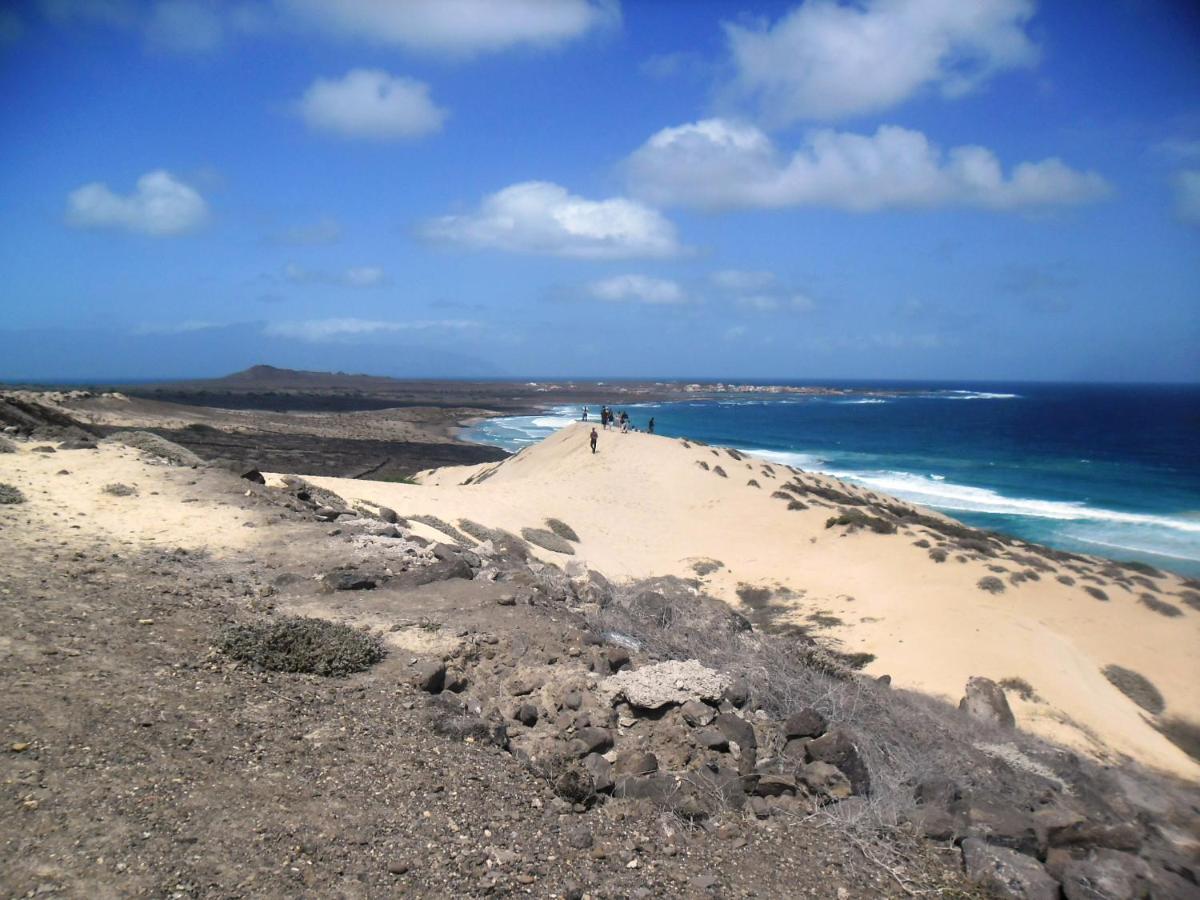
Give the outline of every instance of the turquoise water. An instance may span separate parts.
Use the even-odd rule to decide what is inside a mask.
[[[588,404],[594,419],[602,402],[627,411],[640,429],[654,416],[657,432],[747,450],[776,461],[830,474],[943,511],[969,523],[1060,548],[1126,560],[1139,560],[1192,576],[1200,574],[1200,386],[964,385],[854,384],[850,396],[812,398],[793,395],[736,395],[665,404],[621,405],[619,395]],[[579,418],[579,407],[548,409],[545,414],[489,420],[471,429],[468,438],[514,451]],[[906,391],[896,396],[873,396],[873,390]]]

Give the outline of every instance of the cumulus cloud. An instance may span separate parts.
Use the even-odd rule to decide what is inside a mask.
[[[780,311],[809,312],[816,308],[816,303],[808,295],[781,285],[775,274],[768,271],[752,271],[729,269],[713,272],[708,276],[710,283],[722,293],[724,299],[730,300],[740,308],[756,312],[776,312]]]
[[[679,305],[687,302],[688,298],[682,287],[675,281],[650,277],[638,274],[625,274],[593,282],[587,286],[587,292],[591,297],[608,302],[628,302],[652,305]]]
[[[317,284],[336,285],[359,288],[377,287],[387,283],[388,279],[387,273],[381,268],[373,266],[352,267],[337,273],[308,269],[293,263],[286,266],[284,270],[284,279],[295,284]]]
[[[1200,226],[1200,169],[1187,169],[1176,173],[1174,180],[1176,211],[1181,220],[1192,225]]]
[[[443,216],[426,224],[422,231],[426,238],[506,251],[591,259],[648,258],[674,256],[681,252],[673,225],[655,209],[623,197],[593,200],[570,194],[565,188],[549,182],[534,181],[514,184],[484,198],[477,210],[469,214]]]
[[[830,119],[879,111],[893,107],[928,87],[936,87],[947,98],[965,95],[999,71],[1032,66],[1038,60],[1038,50],[1024,29],[1034,14],[1034,0],[868,0],[850,5],[828,0],[806,0],[776,22],[752,27],[728,23],[724,25],[736,74],[728,91],[749,103],[775,125],[806,119]]]
[[[208,207],[203,197],[193,188],[163,170],[156,170],[139,177],[134,192],[123,196],[115,193],[103,182],[92,182],[77,189],[68,196],[67,223],[76,227],[122,229],[157,236],[179,235],[196,229],[208,218]]]
[[[989,149],[968,144],[943,152],[920,132],[890,125],[881,126],[872,136],[826,129],[813,131],[791,157],[785,157],[766,134],[751,124],[715,118],[658,131],[626,163],[634,193],[655,203],[713,209],[818,206],[861,212],[881,209],[962,206],[999,210],[1012,210],[1083,203],[1105,197],[1110,188],[1099,174],[1074,170],[1057,158],[1018,164],[1007,173]]]
[[[297,105],[300,115],[311,128],[335,133],[345,137],[379,139],[415,138],[439,131],[448,113],[430,100],[428,85],[409,78],[393,76],[382,70],[370,69],[353,69],[340,79],[318,79],[307,89]]]
[[[479,328],[481,323],[470,320],[407,320],[395,321],[352,318],[328,318],[271,323],[264,327],[263,332],[266,336],[296,339],[311,342],[319,342],[354,339],[392,333],[438,331],[463,331]]]
[[[498,51],[521,45],[551,46],[576,38],[595,28],[619,22],[620,14],[617,0],[277,0],[285,13],[298,14],[314,24],[341,35],[419,51],[465,56],[481,52]]]

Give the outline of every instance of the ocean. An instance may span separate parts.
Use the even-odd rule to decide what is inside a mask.
[[[827,397],[769,394],[737,394],[667,403],[621,405],[619,393],[587,404],[594,420],[602,403],[627,410],[639,430],[654,416],[657,434],[692,438],[748,451],[774,461],[826,473],[942,511],[968,523],[1062,549],[1148,563],[1190,576],[1200,576],[1200,385],[921,384],[893,383],[828,384],[852,390],[848,396]],[[581,416],[579,406],[548,408],[543,415],[498,418],[468,429],[465,438],[517,451]],[[896,396],[870,396],[875,391],[904,391]]]

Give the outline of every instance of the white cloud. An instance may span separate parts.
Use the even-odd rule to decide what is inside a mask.
[[[139,177],[134,193],[124,196],[116,194],[104,183],[92,182],[77,189],[68,196],[67,222],[73,226],[89,228],[117,228],[158,236],[178,235],[198,228],[208,218],[208,207],[202,196],[194,189],[163,170],[156,170]]]
[[[775,283],[776,277],[771,271],[750,271],[729,269],[713,272],[709,277],[711,282],[716,286],[724,290],[739,291],[751,291],[764,289]]]
[[[660,130],[629,158],[628,170],[634,193],[658,204],[690,206],[711,209],[821,206],[860,212],[889,208],[962,206],[1001,210],[1076,204],[1098,199],[1110,192],[1106,181],[1096,173],[1075,171],[1056,158],[1018,164],[1006,175],[993,152],[981,146],[959,146],[944,153],[920,132],[884,124],[871,136],[825,129],[814,131],[790,158],[785,158],[765,133],[752,125],[718,118]]]
[[[499,51],[520,45],[551,46],[580,36],[595,28],[619,22],[620,14],[617,0],[277,0],[284,14],[299,14],[316,25],[348,37],[361,38],[377,44],[397,45],[414,50],[463,56],[480,52]]]
[[[635,274],[625,274],[593,282],[588,285],[588,294],[596,299],[611,302],[631,302],[652,305],[677,305],[687,303],[688,299],[683,289],[677,282]]]
[[[427,238],[507,251],[592,259],[607,259],[669,257],[682,252],[672,224],[656,210],[630,199],[619,197],[596,201],[573,195],[561,186],[547,182],[534,181],[514,184],[484,198],[477,211],[466,215],[447,215],[427,223],[422,232]]]
[[[264,335],[317,342],[351,339],[391,333],[435,331],[465,331],[481,327],[479,322],[468,320],[417,320],[387,321],[352,318],[328,318],[299,321],[270,323],[263,328]]]
[[[1181,220],[1190,224],[1200,226],[1200,169],[1187,169],[1176,173],[1174,180],[1177,213]]]
[[[797,312],[809,312],[816,308],[815,302],[806,295],[798,293],[792,294],[783,294],[771,293],[769,294],[754,294],[738,296],[734,300],[739,307],[760,312],[771,312],[783,310],[789,310]]]
[[[390,75],[382,70],[353,69],[340,79],[317,79],[306,91],[296,106],[310,128],[334,132],[343,136],[377,139],[414,138],[439,131],[448,113],[430,100],[428,85],[412,79]]]
[[[338,285],[357,288],[368,288],[387,284],[388,276],[382,268],[373,266],[352,267],[338,273],[307,269],[292,262],[285,267],[283,276],[286,280],[295,284],[315,284]]]
[[[803,119],[830,119],[885,110],[904,101],[928,86],[937,87],[945,97],[967,94],[998,71],[1033,66],[1039,52],[1024,30],[1034,11],[1034,0],[868,0],[847,5],[829,0],[809,0],[797,6],[773,25],[747,26],[724,24],[736,73],[729,90],[735,96],[750,101],[771,123],[784,124]]]

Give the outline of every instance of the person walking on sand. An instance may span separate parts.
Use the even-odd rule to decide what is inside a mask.
[[[591,451],[594,455],[597,450],[598,434],[596,428],[592,427],[590,435],[590,443]]]
[[[581,421],[588,422],[588,408],[586,405],[582,407],[582,414]]]
[[[655,420],[652,416],[649,420],[647,430],[649,434],[654,434],[655,428]]]

